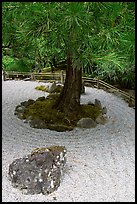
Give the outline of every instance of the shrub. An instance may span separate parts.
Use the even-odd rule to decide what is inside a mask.
[[[31,69],[31,64],[27,58],[18,59],[11,57],[7,56],[3,56],[2,61],[2,65],[5,71],[12,71],[25,72],[29,72]]]

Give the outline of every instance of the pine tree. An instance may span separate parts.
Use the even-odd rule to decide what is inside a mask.
[[[89,65],[97,64],[97,68],[102,67],[109,70],[116,66],[119,71],[127,64],[127,58],[134,58],[134,2],[55,2],[9,2],[3,2],[3,33],[7,34],[6,30],[6,25],[10,30],[10,23],[5,19],[8,19],[7,14],[12,20],[12,24],[11,29],[12,35],[10,35],[10,44],[15,47],[14,42],[20,43],[24,43],[24,46],[31,45],[32,47],[36,47],[38,41],[41,42],[47,56],[48,56],[50,52],[50,57],[62,54],[61,55],[67,61],[66,76],[64,87],[54,107],[65,112],[75,111],[79,109],[80,105],[80,98],[82,79],[82,71]],[[3,41],[8,39],[7,35],[3,37]],[[128,51],[126,50],[128,45]]]

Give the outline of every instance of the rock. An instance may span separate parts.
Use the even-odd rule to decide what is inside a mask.
[[[14,187],[19,189],[25,194],[37,194],[41,193],[45,195],[54,192],[59,187],[63,177],[63,173],[64,167],[66,163],[66,155],[67,149],[63,146],[50,146],[52,147],[44,148],[37,148],[32,151],[31,154],[25,156],[25,157],[14,160],[9,166],[9,173],[8,171],[9,178],[13,186]]]
[[[19,113],[23,113],[25,108],[24,106],[20,105],[18,105],[15,109],[15,115],[17,115]]]
[[[99,108],[101,111],[102,109],[102,108],[100,100],[96,99],[95,100],[95,106]]]
[[[31,121],[33,118],[34,117],[30,116],[23,120],[24,123],[31,123]]]
[[[63,86],[58,84],[59,85],[55,85],[57,86],[49,93],[60,93],[62,90]]]
[[[107,113],[107,109],[108,108],[104,107],[102,109],[102,114],[106,114]]]
[[[82,118],[78,121],[77,126],[77,127],[84,128],[95,128],[97,124],[93,119],[89,118]]]
[[[54,91],[56,87],[56,82],[54,81],[53,83],[49,83],[46,87],[47,91],[50,93],[54,92]]]
[[[18,105],[15,109],[14,115],[16,115],[19,119],[23,119],[23,114],[25,110],[25,106]]]
[[[70,131],[73,130],[74,127],[61,124],[49,124],[48,123],[47,128],[51,130],[56,130],[58,132]]]
[[[25,78],[22,80],[26,81],[30,81],[32,79],[30,78]]]
[[[39,129],[43,129],[47,128],[47,127],[46,123],[42,120],[38,118],[32,118],[34,119],[30,118],[29,117],[29,121],[28,121],[31,127]]]
[[[106,116],[103,116],[101,113],[96,119],[96,123],[104,125],[108,120]]]
[[[23,120],[24,119],[23,114],[24,113],[18,113],[16,114],[19,119]]]
[[[41,97],[39,97],[35,100],[38,101],[44,101],[45,99],[45,97],[43,96]]]
[[[26,107],[29,105],[33,104],[35,101],[31,99],[27,100],[29,101],[20,102],[22,103],[20,105],[16,106],[14,114],[15,116],[16,114],[19,119],[23,119],[23,114],[25,110],[25,106]]]
[[[34,103],[35,101],[33,99],[29,99],[28,101],[21,102],[21,106],[25,106],[25,107]]]
[[[89,100],[87,104],[90,105],[95,106],[95,104],[90,101]]]

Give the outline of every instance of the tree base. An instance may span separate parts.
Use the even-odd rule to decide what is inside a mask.
[[[32,103],[23,102],[21,103],[22,105],[17,106],[15,112],[16,115],[26,123],[29,123],[31,127],[39,129],[48,129],[55,130],[60,132],[73,130],[77,125],[77,122],[82,118],[88,117],[94,119],[92,120],[96,120],[96,119],[100,113],[100,109],[93,104],[87,105],[89,104],[82,105],[78,105],[80,106],[76,109],[72,111],[61,111],[52,107],[55,105],[56,100],[54,95],[54,99],[46,99],[39,97],[36,101],[32,100],[28,100]],[[57,93],[57,98],[59,97]]]

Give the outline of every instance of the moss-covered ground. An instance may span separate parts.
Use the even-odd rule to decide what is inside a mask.
[[[60,111],[54,108],[53,107],[54,104],[59,94],[50,94],[50,99],[39,100],[37,99],[33,104],[26,106],[22,119],[26,119],[30,116],[34,119],[40,119],[46,123],[48,128],[50,129],[54,129],[58,131],[72,130],[75,126],[76,127],[78,120],[80,120],[82,118],[89,117],[95,120],[100,113],[100,110],[93,104],[88,104],[80,105],[79,109],[76,113],[75,111],[66,113]]]
[[[46,92],[49,92],[48,88],[46,86],[42,85],[38,86],[36,86],[35,89],[38,90]],[[52,92],[53,93],[60,93],[62,89],[62,86],[58,85],[56,87]]]
[[[47,92],[47,88],[43,85],[41,85],[34,88],[37,90],[41,90],[42,91]]]

